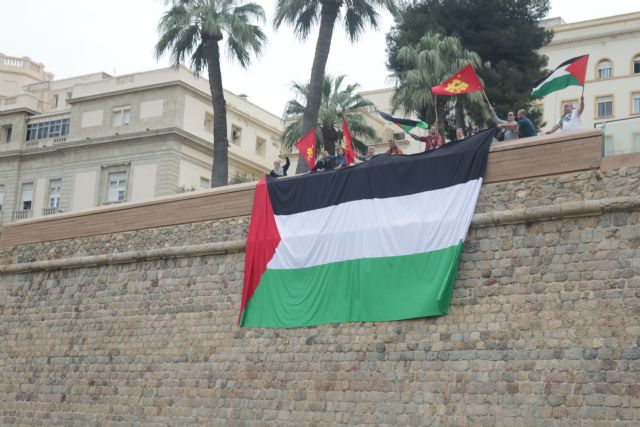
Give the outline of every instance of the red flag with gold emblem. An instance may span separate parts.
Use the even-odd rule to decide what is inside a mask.
[[[316,153],[315,132],[315,128],[314,128],[295,144],[295,145],[311,169],[315,166],[316,160]]]
[[[483,90],[483,87],[471,64],[469,64],[453,75],[450,79],[439,85],[432,87],[432,93],[435,95],[456,95]]]
[[[354,162],[355,157],[356,159],[356,154],[353,148],[352,141],[352,137],[349,130],[345,119],[342,117],[342,126],[344,142],[344,149],[346,160],[347,166]]]

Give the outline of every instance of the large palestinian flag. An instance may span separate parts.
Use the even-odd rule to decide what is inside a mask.
[[[532,91],[532,96],[542,97],[548,94],[565,88],[572,85],[583,86],[584,84],[588,59],[588,55],[583,55],[565,61],[547,76],[535,82]]]
[[[437,150],[406,156],[380,155],[356,166],[329,171],[276,179],[268,177],[257,185],[247,244],[244,284],[239,324],[252,327],[299,327],[338,322],[394,320],[447,314],[464,240],[472,217],[484,174],[489,147],[494,133],[491,129],[462,141],[448,144]]]

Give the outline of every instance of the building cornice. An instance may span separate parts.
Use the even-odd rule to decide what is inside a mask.
[[[0,152],[0,158],[23,157],[39,156],[69,150],[75,150],[100,144],[107,144],[160,136],[175,135],[181,138],[181,142],[200,151],[204,154],[211,156],[213,155],[213,146],[211,142],[176,127],[170,127],[147,131],[135,132],[113,136],[109,136],[79,140],[74,140],[59,144],[32,149],[21,149],[4,152]],[[236,164],[239,164],[252,169],[260,173],[268,172],[268,168],[258,163],[243,157],[239,154],[229,150],[228,155],[229,160]]]
[[[67,102],[70,104],[92,100],[107,98],[114,96],[170,87],[177,86],[187,90],[199,96],[209,104],[211,103],[211,96],[205,92],[193,86],[188,84],[181,80],[169,80],[169,81],[144,85],[106,92],[72,98]],[[237,107],[227,102],[226,106],[229,112],[231,111],[256,124],[267,129],[273,133],[280,134],[281,130],[259,120],[243,111]],[[251,105],[272,116],[274,119],[281,120],[280,118],[256,105],[251,102]],[[230,93],[234,96],[238,95]]]
[[[607,25],[638,20],[640,20],[640,12],[632,12],[630,13],[598,18],[555,26],[548,28],[556,32],[563,32],[587,28],[591,29],[596,26]]]
[[[603,33],[599,32],[594,32],[588,35],[581,35],[569,38],[558,40],[553,39],[549,44],[540,49],[540,52],[543,53],[547,50],[552,50],[556,47],[564,47],[568,44],[584,44],[585,41],[590,41],[595,40],[602,41],[606,38],[619,40],[621,38],[632,38],[637,37],[640,32],[640,26],[639,28],[629,29],[622,29]]]

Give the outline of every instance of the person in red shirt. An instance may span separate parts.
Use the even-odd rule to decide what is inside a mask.
[[[389,148],[386,152],[386,154],[395,155],[400,155],[404,154],[402,150],[398,147],[397,143],[393,140],[389,140]]]
[[[428,136],[420,136],[410,133],[411,136],[415,139],[425,142],[425,151],[430,151],[438,148],[443,145],[443,141],[442,136],[438,132],[437,127],[438,126],[434,125],[430,127]]]

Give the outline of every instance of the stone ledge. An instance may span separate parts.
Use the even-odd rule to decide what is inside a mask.
[[[196,245],[161,248],[108,254],[94,255],[70,258],[14,264],[0,266],[0,274],[19,273],[89,267],[147,261],[161,259],[200,256],[239,252],[245,249],[245,241],[230,241]]]
[[[471,226],[478,228],[496,226],[506,224],[512,224],[559,219],[565,218],[597,215],[610,212],[640,209],[640,196],[625,196],[598,200],[572,201],[554,205],[540,206],[476,214],[473,216]]]
[[[201,256],[240,252],[245,250],[245,242],[241,240],[185,246],[180,246],[107,254],[84,256],[80,257],[12,264],[0,267],[0,274],[10,274],[40,271],[57,270],[148,261],[159,259]],[[575,201],[552,205],[476,214],[472,218],[471,227],[476,228],[544,221],[597,215],[619,211],[640,210],[640,196],[626,196],[599,200]]]

